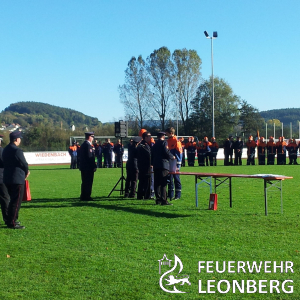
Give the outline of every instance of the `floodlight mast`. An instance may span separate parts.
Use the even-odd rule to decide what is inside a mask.
[[[213,35],[214,36],[210,37],[207,31],[204,31],[206,38],[211,39],[211,55],[212,73],[212,137],[215,137],[215,130],[214,113],[214,77],[213,60],[213,39],[216,39],[218,36],[217,32],[215,31],[214,30]]]

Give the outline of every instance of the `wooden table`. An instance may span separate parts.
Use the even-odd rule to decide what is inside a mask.
[[[191,176],[195,176],[195,187],[196,203],[196,207],[198,207],[198,186],[203,183],[210,185],[210,193],[212,193],[213,186],[212,182],[214,178],[214,189],[216,194],[217,187],[224,183],[228,183],[229,189],[230,207],[232,207],[232,178],[241,178],[264,179],[264,187],[265,209],[265,215],[269,214],[268,213],[267,198],[267,192],[269,188],[274,187],[280,190],[281,194],[281,212],[283,213],[282,187],[282,181],[286,179],[291,179],[294,177],[282,176],[284,175],[262,174],[249,175],[243,174],[233,174],[211,173],[187,172],[170,172],[170,174],[187,175]],[[198,178],[200,180],[198,183]]]

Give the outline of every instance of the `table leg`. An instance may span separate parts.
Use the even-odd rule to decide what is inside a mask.
[[[229,190],[230,202],[230,206],[232,209],[232,187],[231,182],[232,178],[230,176],[229,179]]]
[[[264,189],[265,203],[265,215],[267,216],[268,213],[267,208],[267,182],[264,178]]]

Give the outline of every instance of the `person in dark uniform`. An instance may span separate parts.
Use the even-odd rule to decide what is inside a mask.
[[[289,154],[289,162],[290,166],[292,164],[298,164],[297,161],[297,156],[298,146],[295,139],[291,139],[290,138],[289,143],[286,148],[287,148],[287,150]]]
[[[97,143],[97,148],[95,148],[95,154],[97,158],[97,168],[102,168],[102,162],[103,148],[100,140],[98,144]]]
[[[25,227],[21,225],[17,220],[23,196],[25,183],[25,179],[29,176],[30,173],[28,168],[28,164],[24,156],[23,152],[18,146],[20,145],[22,136],[20,131],[15,131],[10,134],[10,142],[4,149],[2,155],[4,165],[3,180],[9,194],[10,200],[8,207],[7,224],[8,228],[20,229],[24,229]]]
[[[151,141],[151,133],[146,131],[142,133],[142,140],[138,146],[137,149],[137,160],[139,173],[138,177],[139,181],[137,195],[137,199],[141,200],[142,199],[150,199],[151,197],[151,149],[150,145]]]
[[[195,141],[194,143],[194,137],[189,137],[189,141],[188,142],[185,146],[185,148],[187,151],[188,166],[194,166],[195,160],[196,148],[197,146]]]
[[[277,165],[285,165],[286,163],[286,147],[287,145],[285,141],[284,142],[284,137],[282,136],[283,137],[279,137],[279,139],[277,143],[276,142],[277,158]]]
[[[157,135],[158,140],[152,148],[152,157],[151,159],[154,171],[154,187],[156,199],[156,204],[167,205],[173,205],[167,201],[167,194],[166,189],[168,181],[169,169],[169,160],[175,159],[175,156],[171,153],[165,140],[165,133],[160,131]]]
[[[219,148],[219,146],[217,142],[216,143],[216,139],[217,138],[213,137],[211,139],[211,145],[210,147],[211,151],[209,159],[210,159],[210,166],[217,166],[217,155]]]
[[[205,166],[205,160],[207,151],[207,147],[205,142],[203,141],[199,141],[197,147],[198,166]]]
[[[80,146],[79,142],[76,142],[77,150],[77,168],[80,169]]]
[[[115,155],[115,167],[121,168],[123,161],[124,148],[122,144],[120,138],[119,140],[118,138],[117,143],[114,144],[113,151]]]
[[[142,139],[141,137],[137,136],[130,140],[130,142],[128,146],[128,158],[126,164],[126,169],[127,175],[125,185],[125,193],[124,197],[127,198],[135,198],[136,192],[136,188],[138,177],[137,155],[137,146]]]
[[[236,138],[236,140],[233,144],[235,158],[234,159],[234,165],[242,165],[242,155],[244,143],[243,142],[238,135]]]
[[[253,139],[253,135],[249,136],[247,143],[246,141],[247,153],[247,165],[255,165],[255,148],[257,147],[256,143]]]
[[[275,158],[276,152],[276,145],[274,141],[274,139],[271,135],[267,144],[267,165],[274,165]]]
[[[82,182],[81,187],[81,191],[80,200],[83,201],[92,201],[93,199],[91,198],[92,188],[94,176],[94,172],[96,172],[97,168],[95,161],[95,151],[94,147],[92,143],[94,138],[94,133],[92,132],[86,132],[85,135],[85,140],[81,146],[80,151],[81,158],[80,159],[81,163],[80,164],[81,178]]]
[[[232,157],[233,155],[233,137],[231,136],[229,136],[228,140],[227,138],[224,144],[224,166],[233,165]]]
[[[5,224],[8,222],[8,207],[10,199],[6,186],[3,182],[3,177],[4,165],[2,157],[3,148],[1,147],[1,143],[3,139],[3,135],[0,135],[0,201],[2,214],[3,220]]]
[[[103,145],[104,164],[103,167],[106,168],[112,168],[113,166],[112,160],[113,148],[114,147],[113,143],[110,142],[110,139],[106,139],[104,144]]]
[[[258,142],[257,150],[258,154],[258,164],[261,165],[265,165],[266,152],[267,148],[267,144],[265,142],[264,137],[260,137],[259,141]]]
[[[77,146],[75,141],[71,144],[73,145],[69,147],[68,151],[71,157],[71,161],[70,168],[72,169],[76,169],[77,167],[77,154],[78,156],[77,150]]]

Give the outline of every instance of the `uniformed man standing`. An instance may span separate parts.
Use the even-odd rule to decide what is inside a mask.
[[[282,136],[283,137],[279,137],[279,139],[277,143],[276,142],[277,158],[277,165],[285,165],[286,163],[286,147],[287,145],[285,141],[284,142],[284,137]]]
[[[219,148],[219,146],[217,142],[216,143],[216,139],[217,138],[213,137],[211,139],[211,145],[210,147],[211,151],[209,159],[210,159],[210,166],[217,166],[217,155]]]
[[[113,143],[110,142],[110,139],[106,139],[104,144],[103,145],[104,164],[104,168],[112,168],[113,166],[112,160],[113,148],[114,147]]]
[[[137,199],[150,199],[151,195],[151,149],[150,145],[151,141],[151,133],[146,131],[142,133],[142,140],[138,146],[137,149],[137,160],[139,173],[138,177],[139,181],[137,195]]]
[[[229,136],[228,140],[227,138],[224,144],[224,166],[233,165],[233,159],[232,161],[233,151],[233,137],[231,136]]]
[[[189,137],[189,141],[188,142],[185,146],[185,148],[187,151],[188,166],[194,166],[195,160],[196,149],[197,147],[196,142],[194,142],[194,137]]]
[[[267,145],[264,140],[264,137],[260,137],[257,148],[258,148],[258,164],[261,165],[265,165],[265,161]]]
[[[120,139],[116,140],[118,141],[114,145],[113,151],[115,155],[115,167],[121,168],[123,161],[124,148],[122,144]]]
[[[4,165],[2,157],[3,148],[1,147],[1,143],[3,139],[3,135],[0,135],[0,201],[2,214],[3,220],[6,224],[8,221],[8,207],[10,199],[6,186],[3,182],[3,177]]]
[[[254,140],[253,141],[253,136],[249,136],[247,143],[246,141],[247,151],[247,165],[251,165],[249,164],[255,165],[255,149],[257,145],[256,144]]]
[[[128,146],[128,158],[126,164],[126,169],[127,175],[125,185],[125,193],[124,197],[127,198],[135,198],[136,192],[136,188],[138,177],[137,153],[137,146],[142,139],[139,135],[130,140],[130,142]]]
[[[267,165],[274,165],[275,158],[276,152],[276,145],[274,141],[274,139],[271,135],[267,144]]]
[[[167,205],[173,205],[167,201],[167,195],[166,190],[169,172],[169,160],[174,159],[175,158],[168,148],[168,144],[165,140],[165,132],[159,132],[157,136],[158,140],[152,148],[152,157],[151,159],[154,171],[154,187],[156,199],[156,204]]]
[[[17,220],[23,197],[25,183],[25,179],[29,176],[28,164],[25,158],[22,150],[17,147],[20,145],[22,136],[20,131],[15,131],[10,134],[10,142],[4,149],[2,155],[4,166],[3,181],[8,191],[10,197],[10,201],[8,207],[7,223],[6,223],[9,228],[18,229],[24,229],[25,227],[21,225]]]
[[[92,188],[94,176],[94,172],[96,172],[97,168],[95,161],[95,149],[93,145],[94,133],[92,132],[86,132],[85,135],[85,140],[81,146],[80,153],[81,156],[80,161],[81,161],[80,166],[82,184],[81,185],[81,191],[80,200],[83,201],[92,201],[93,199],[91,198]]]
[[[236,140],[233,145],[235,157],[234,160],[234,165],[242,165],[242,158],[243,146],[244,146],[243,142],[238,135],[236,138]]]
[[[290,138],[289,143],[287,146],[287,150],[289,154],[289,162],[290,166],[292,164],[298,164],[297,161],[297,156],[298,146],[295,139],[291,139]]]

